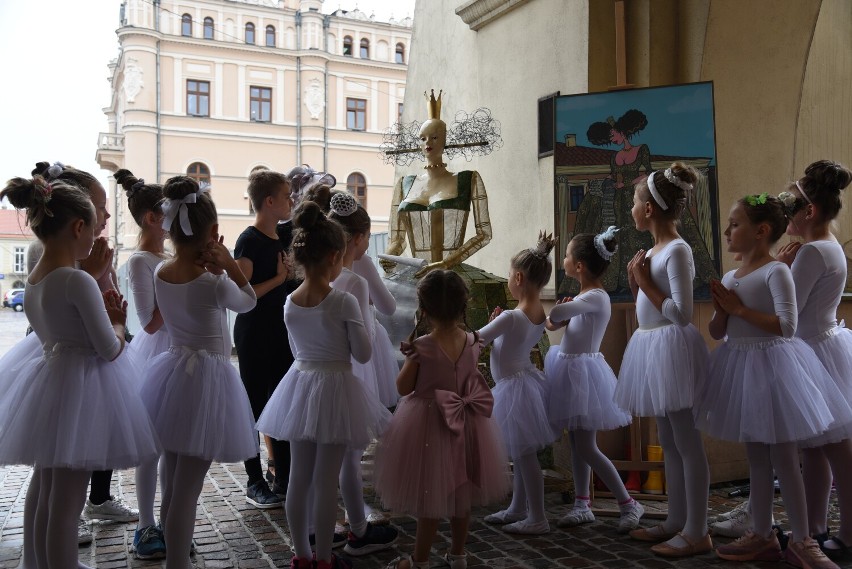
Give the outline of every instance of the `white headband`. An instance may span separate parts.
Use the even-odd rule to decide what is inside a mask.
[[[811,199],[810,199],[798,180],[795,183],[795,184],[797,188],[804,198],[808,203],[808,204],[813,205],[813,203]]]
[[[664,211],[668,210],[668,206],[662,197],[657,190],[654,183],[654,174],[657,172],[652,172],[647,179],[647,184],[650,192],[654,200]]]
[[[207,183],[199,186],[197,192],[190,193],[181,199],[165,199],[162,206],[162,210],[164,215],[162,228],[168,231],[170,230],[176,218],[179,218],[180,226],[186,236],[193,236],[193,231],[189,221],[187,204],[196,203],[199,195],[210,191],[210,187]]]

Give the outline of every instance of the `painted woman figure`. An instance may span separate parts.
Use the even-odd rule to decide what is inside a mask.
[[[450,268],[459,264],[486,245],[492,237],[485,187],[478,173],[474,171],[449,172],[443,159],[444,151],[460,149],[481,149],[480,153],[488,152],[494,145],[493,141],[480,142],[464,140],[463,136],[450,136],[460,143],[447,145],[447,124],[440,119],[441,93],[436,99],[433,91],[429,103],[429,119],[420,126],[418,134],[419,150],[426,161],[423,174],[400,177],[395,187],[389,227],[389,240],[386,252],[390,255],[400,255],[408,244],[413,257],[426,260],[428,264],[415,274],[419,278],[431,270]],[[483,111],[478,111],[465,121],[457,121],[454,127],[479,139],[483,128],[496,132],[492,118]],[[465,241],[465,230],[470,213],[474,216],[475,235]],[[399,157],[403,152],[412,153],[416,149],[405,149],[392,153]],[[392,263],[382,262],[387,271],[392,267]]]
[[[647,144],[633,145],[630,139],[648,126],[648,119],[642,111],[630,109],[617,119],[609,116],[606,121],[595,122],[588,128],[587,137],[592,144],[599,146],[620,145],[620,149],[613,153],[610,159],[610,175],[603,180],[599,190],[590,190],[582,201],[577,215],[574,233],[598,233],[611,224],[619,227],[618,250],[610,262],[617,269],[608,271],[603,280],[604,289],[618,299],[629,300],[630,290],[626,268],[634,252],[640,249],[649,250],[653,245],[648,233],[636,231],[630,212],[633,204],[633,189],[636,184],[644,180],[652,170],[651,153]],[[692,248],[696,267],[696,278],[693,287],[709,286],[709,280],[716,276],[716,270],[692,213],[687,206],[681,218],[681,233]],[[576,291],[569,289],[559,291],[572,296]]]

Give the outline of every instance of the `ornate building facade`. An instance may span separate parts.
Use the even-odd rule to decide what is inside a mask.
[[[322,14],[322,0],[127,0],[122,4],[118,34],[120,55],[109,64],[112,98],[105,110],[110,131],[99,135],[97,161],[105,170],[129,169],[139,177],[163,183],[170,177],[184,173],[209,182],[220,214],[220,230],[230,247],[252,219],[246,189],[248,175],[259,166],[285,172],[299,163],[332,173],[338,180],[337,186],[354,192],[373,218],[375,232],[386,229],[395,169],[383,163],[378,153],[383,131],[398,121],[402,112],[412,20],[380,22],[358,10]],[[120,264],[136,243],[137,228],[126,209],[126,198],[113,187],[114,229]]]

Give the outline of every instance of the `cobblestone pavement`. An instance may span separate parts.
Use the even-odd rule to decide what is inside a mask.
[[[548,492],[548,514],[554,530],[546,536],[513,536],[481,522],[486,511],[475,511],[467,547],[470,568],[539,569],[554,567],[587,568],[681,568],[729,567],[771,569],[791,566],[780,563],[739,564],[726,562],[711,554],[680,561],[669,561],[653,556],[647,544],[637,543],[616,532],[617,518],[599,516],[595,523],[568,530],[555,528],[555,521],[566,509],[559,492]],[[198,553],[193,561],[199,569],[288,567],[293,553],[283,509],[261,511],[249,506],[244,499],[244,473],[241,465],[214,464],[207,477],[199,504],[195,532]],[[30,473],[27,467],[0,467],[0,568],[19,567],[22,542],[23,503]],[[100,569],[136,568],[157,568],[165,565],[161,562],[135,560],[129,552],[135,524],[92,522],[94,543],[79,548],[80,561]],[[359,558],[355,562],[357,568],[382,569],[396,554],[396,549],[412,551],[416,521],[409,517],[388,516],[401,534],[395,549]],[[113,487],[128,503],[136,505],[133,470],[115,472]],[[742,500],[727,498],[727,489],[717,489],[711,494],[711,514],[726,512]],[[444,522],[439,529],[439,536],[433,550],[433,567],[441,567],[440,555],[449,547],[449,524]],[[645,502],[648,511],[662,515],[666,502]],[[606,500],[595,500],[595,507],[614,509],[616,504]],[[833,499],[830,525],[837,527],[837,507]],[[783,509],[776,498],[776,516],[783,525]],[[652,525],[656,520],[646,520],[643,524]]]

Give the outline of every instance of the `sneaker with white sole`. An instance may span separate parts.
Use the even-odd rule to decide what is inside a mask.
[[[245,501],[258,509],[271,509],[282,508],[284,503],[284,499],[272,492],[265,479],[261,479],[247,487]]]
[[[355,556],[361,556],[391,548],[398,537],[398,532],[395,528],[388,526],[377,526],[368,522],[366,531],[362,537],[357,537],[353,532],[349,532],[346,544],[344,550],[347,554]]]
[[[152,525],[135,531],[133,543],[134,554],[137,559],[147,560],[150,559],[162,559],[166,557],[166,548],[163,534],[157,525]]]
[[[641,519],[645,512],[644,508],[640,503],[634,500],[629,503],[620,507],[620,517],[617,531],[620,533],[625,534],[639,526],[640,519]]]
[[[716,522],[720,522],[729,520],[735,517],[739,517],[743,511],[750,512],[750,501],[746,501],[739,504],[731,510],[727,512],[718,515],[711,521]]]
[[[569,512],[557,521],[557,527],[573,527],[585,524],[595,522],[595,517],[590,508],[579,508],[575,507],[568,511]]]
[[[805,569],[839,569],[839,566],[827,557],[820,548],[818,542],[812,538],[808,537],[802,542],[789,542],[784,552],[787,563]]]
[[[768,538],[762,537],[750,531],[748,531],[741,537],[731,543],[717,546],[716,550],[717,556],[725,560],[736,561],[778,561],[782,559],[782,553],[780,544],[777,538],[776,532],[773,530]]]
[[[710,534],[714,536],[720,536],[734,538],[738,538],[744,536],[753,526],[753,522],[750,510],[747,508],[740,508],[729,518],[721,521],[717,521],[709,525]],[[770,523],[775,524],[774,515]]]
[[[88,523],[85,520],[81,519],[78,522],[78,546],[86,545],[92,543],[93,539],[93,535]]]
[[[138,510],[131,508],[120,498],[113,497],[98,505],[94,504],[87,498],[83,514],[90,520],[98,519],[119,522],[131,522],[138,521],[139,517]]]

